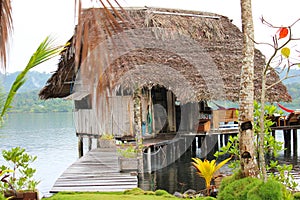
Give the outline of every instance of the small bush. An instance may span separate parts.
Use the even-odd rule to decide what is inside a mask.
[[[155,193],[156,196],[169,196],[172,195],[167,192],[168,191],[162,190],[156,190]]]
[[[6,200],[6,199],[2,193],[0,193],[0,200]]]
[[[222,180],[220,187],[219,191],[220,189],[220,191],[224,189],[224,187],[225,187],[236,180],[241,179],[241,174],[239,170],[238,172],[233,174],[234,175],[224,177]]]
[[[294,193],[293,197],[294,195],[294,200],[300,200],[300,192],[298,192]]]
[[[129,195],[144,195],[145,193],[145,191],[139,188],[132,188],[134,189],[124,191],[124,194]]]
[[[248,177],[241,179],[232,181],[233,178],[231,178],[231,183],[229,179],[227,186],[223,184],[223,190],[220,190],[218,197],[219,200],[246,200],[244,199],[251,200],[288,200],[292,199],[292,195],[286,188],[286,187],[279,182],[275,180],[271,179],[264,184],[262,180],[255,178]],[[224,184],[227,183],[225,180]]]
[[[153,191],[145,191],[145,193],[143,194],[148,195],[155,195],[155,192]]]
[[[260,185],[257,192],[261,198],[262,199],[270,199],[271,196],[272,198],[272,200],[281,200],[283,199],[282,186],[280,183],[274,180],[269,180],[265,183]],[[250,197],[249,199],[251,199]]]
[[[245,178],[236,180],[235,180],[231,182],[226,186],[227,185],[223,185],[223,189],[221,190],[220,188],[220,191],[218,195],[218,199],[223,200],[243,200],[247,199],[247,193],[254,187],[261,184],[263,182],[259,179],[254,178],[250,177]],[[226,183],[226,181],[223,183],[223,181],[222,180],[222,184]],[[228,183],[230,181],[229,179]]]

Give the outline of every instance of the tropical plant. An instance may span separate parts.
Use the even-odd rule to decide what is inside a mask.
[[[216,160],[208,161],[206,158],[203,162],[201,159],[197,158],[192,158],[193,161],[192,164],[195,168],[196,169],[198,174],[205,179],[207,193],[209,194],[209,193],[211,186],[211,182],[214,177],[214,174],[224,165],[231,159],[231,157],[222,161],[218,164],[216,164]]]
[[[105,140],[113,140],[114,139],[114,135],[113,134],[105,133],[101,135],[100,138],[100,139]]]
[[[236,136],[230,136],[226,145],[221,147],[219,151],[215,152],[214,156],[215,156],[217,160],[219,157],[231,155],[233,158],[233,159],[228,165],[229,168],[232,169],[233,173],[236,173],[240,171],[240,162],[239,143],[239,137],[238,135]]]
[[[121,147],[122,148],[118,148],[117,151],[121,157],[128,158],[136,158],[137,154],[137,149],[131,144],[128,146],[126,147],[123,143]]]
[[[48,36],[40,43],[40,45],[39,46],[30,59],[24,70],[19,73],[11,87],[11,88],[2,107],[2,110],[0,114],[0,123],[2,123],[5,115],[10,107],[13,100],[16,94],[19,89],[26,81],[26,75],[29,71],[30,70],[40,64],[58,55],[64,48],[64,46],[53,46],[54,40]]]
[[[266,182],[264,182],[260,179],[251,177],[241,178],[235,179],[230,177],[225,181],[221,183],[222,190],[218,194],[218,200],[239,200],[252,199],[250,200],[259,199],[264,199],[285,200],[289,200],[293,198],[291,192],[286,189],[280,182],[273,180],[269,180]]]
[[[24,148],[16,147],[9,150],[4,150],[2,151],[2,155],[5,161],[7,161],[9,165],[8,166],[2,165],[1,168],[2,174],[4,175],[1,180],[2,183],[1,183],[0,187],[5,191],[9,190],[18,191],[22,190],[31,191],[35,191],[37,186],[39,182],[34,179],[34,175],[36,171],[37,170],[29,166],[35,161],[37,157],[36,156],[32,156],[27,153],[26,153]]]
[[[261,109],[260,104],[255,101],[254,104],[254,115],[255,119],[254,128],[255,135],[257,139],[254,143],[256,147],[255,154],[260,156],[270,155],[269,158],[276,158],[280,152],[284,150],[283,146],[283,142],[277,141],[274,138],[271,133],[271,126],[275,123],[271,119],[272,116],[282,114],[282,111],[278,110],[276,106],[272,105],[265,105],[264,114],[264,143],[263,152],[257,147],[259,142],[258,136],[261,131],[260,120],[258,120],[261,114]],[[294,190],[297,186],[293,176],[290,172],[292,169],[292,165],[281,165],[276,161],[270,159],[269,165],[268,163],[265,168],[269,171],[268,175],[270,178],[280,182],[290,189]],[[233,136],[235,137],[230,136],[228,142],[225,146],[221,147],[219,151],[217,151],[214,155],[217,159],[221,156],[225,156],[229,154],[235,158],[228,166],[230,168],[235,172],[240,171],[240,164],[239,141],[238,136]]]
[[[260,103],[261,103],[260,125],[259,140],[260,141],[259,146],[261,155],[259,160],[260,168],[262,172],[262,177],[266,182],[267,176],[265,158],[263,149],[264,147],[265,132],[264,129],[264,115],[266,96],[266,91],[285,79],[290,78],[289,73],[290,69],[294,66],[300,66],[299,60],[293,61],[290,59],[291,51],[289,47],[287,46],[290,42],[295,40],[299,40],[299,38],[294,38],[292,34],[292,28],[300,19],[296,20],[292,25],[286,27],[282,26],[278,27],[274,26],[262,18],[262,23],[266,24],[269,27],[273,28],[277,30],[277,32],[272,38],[273,44],[266,44],[274,49],[273,50],[272,54],[268,60],[262,72],[262,83]],[[267,85],[266,82],[267,77],[270,73],[271,70],[277,68],[278,68],[280,73],[286,70],[284,78],[283,78],[277,82],[272,83],[271,85]],[[279,61],[275,61],[279,53]],[[275,62],[275,67],[273,66]],[[262,43],[265,44],[267,43]]]
[[[0,0],[0,24],[0,42],[1,40],[0,47],[0,61],[2,68],[6,68],[7,55],[7,51],[9,44],[8,45],[10,35],[12,31],[13,27],[12,23],[11,6],[11,0]]]

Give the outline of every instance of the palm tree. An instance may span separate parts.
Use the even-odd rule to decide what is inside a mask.
[[[244,176],[248,176],[257,177],[259,172],[255,153],[253,124],[254,118],[253,112],[254,108],[253,104],[254,100],[254,82],[253,84],[254,76],[254,41],[253,43],[254,35],[254,29],[253,24],[252,11],[251,0],[241,0],[242,27],[243,37],[243,64],[241,74],[241,86],[239,104],[239,121],[240,127],[239,140],[239,144],[241,159],[241,169]]]
[[[9,43],[9,38],[11,34],[13,28],[12,21],[11,8],[11,4],[10,0],[0,0],[0,63],[1,67],[5,69],[6,68],[7,58],[7,54]]]

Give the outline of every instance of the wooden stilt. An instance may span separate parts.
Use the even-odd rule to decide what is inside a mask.
[[[97,140],[97,148],[100,148],[100,142],[98,137]]]
[[[91,151],[92,147],[92,137],[88,137],[88,151]]]
[[[192,151],[195,152],[196,150],[196,146],[197,148],[196,144],[197,146],[196,141],[196,136],[193,140],[192,145]]]
[[[79,158],[83,156],[83,137],[82,136],[78,136],[78,152]]]
[[[219,137],[220,142],[219,140],[220,147],[221,149],[224,145],[223,138],[224,138],[224,134],[220,134]]]
[[[298,154],[297,147],[298,149],[297,145],[298,147],[297,142],[297,129],[293,129],[293,157],[296,158],[298,157]]]
[[[286,158],[290,158],[291,154],[291,130],[289,129],[290,130],[285,130],[283,131],[284,137],[284,148],[285,146],[284,157]]]
[[[200,148],[201,146],[201,136],[197,136],[197,148]]]
[[[224,137],[224,142],[225,144],[223,145],[227,145],[229,136],[227,135],[229,134],[225,134]]]
[[[151,147],[148,147],[147,152],[147,160],[148,172],[150,175],[151,171]]]

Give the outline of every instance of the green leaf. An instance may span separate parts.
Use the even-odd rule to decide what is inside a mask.
[[[20,87],[26,82],[26,75],[29,71],[29,70],[42,63],[54,57],[59,55],[59,54],[64,48],[64,46],[54,46],[53,43],[55,41],[48,36],[45,40],[41,42],[41,43],[37,49],[31,57],[27,65],[23,71],[17,76],[9,92],[4,105],[1,112],[0,119],[2,120],[7,111],[10,107],[15,95]]]

